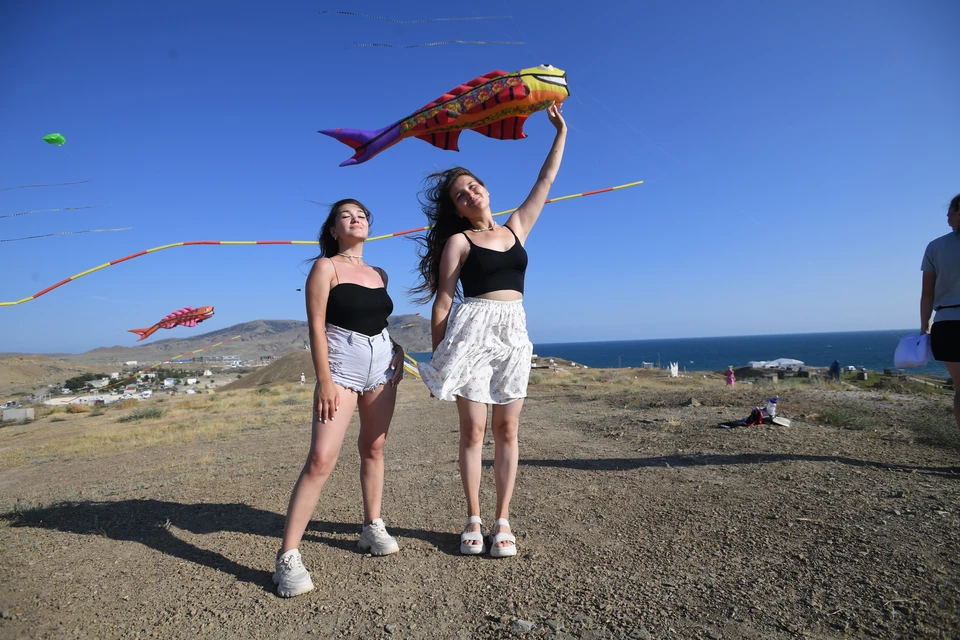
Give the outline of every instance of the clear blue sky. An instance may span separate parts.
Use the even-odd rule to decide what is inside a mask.
[[[132,226],[132,231],[0,243],[0,301],[21,299],[78,272],[143,249],[183,240],[314,239],[327,210],[311,203],[358,197],[373,211],[375,234],[423,225],[415,195],[424,174],[461,163],[486,180],[497,211],[518,205],[527,193],[553,138],[542,113],[529,119],[526,141],[495,141],[466,131],[455,154],[409,139],[359,167],[337,167],[352,152],[316,130],[335,127],[379,128],[401,118],[453,87],[496,68],[510,71],[547,62],[567,71],[572,93],[564,112],[570,127],[566,156],[552,195],[560,196],[643,179],[645,186],[548,206],[530,240],[526,304],[531,338],[541,342],[907,328],[918,324],[919,265],[926,242],[947,232],[946,204],[960,189],[960,4],[953,1],[680,2],[518,3],[495,0],[482,6],[379,2],[332,5],[312,2],[4,3],[0,11],[0,186],[90,180],[79,186],[0,191],[0,216],[33,209],[106,204],[110,207],[0,219],[0,240],[60,231]],[[179,247],[105,269],[25,304],[0,309],[0,351],[54,352],[136,342],[125,330],[148,325],[182,306],[215,305],[217,315],[199,328],[157,332],[152,340],[211,330],[254,319],[305,319],[301,287],[312,247]],[[413,242],[393,238],[366,246],[365,257],[388,270],[397,313],[430,312],[411,303],[403,291],[414,282]],[[318,13],[322,10],[348,10],[405,19],[506,14],[510,19],[406,25]],[[420,43],[450,39],[526,41],[524,46],[447,46],[404,50],[354,46],[353,42]],[[67,136],[65,147],[47,146],[40,138],[51,131]]]

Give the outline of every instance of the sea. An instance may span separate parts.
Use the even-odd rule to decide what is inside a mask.
[[[827,367],[836,359],[842,367],[853,366],[879,372],[893,367],[893,354],[900,339],[916,329],[873,331],[666,339],[559,343],[534,343],[534,353],[539,356],[561,358],[595,368],[619,368],[642,367],[645,362],[667,367],[670,362],[677,362],[681,371],[722,371],[731,365],[737,368],[754,361],[788,358],[803,361],[806,366]],[[926,367],[913,368],[908,371],[947,378],[948,374],[943,363],[931,361]],[[431,353],[410,354],[417,360],[429,360]]]

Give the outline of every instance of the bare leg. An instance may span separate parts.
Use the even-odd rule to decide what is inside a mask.
[[[288,508],[281,549],[281,553],[298,548],[303,535],[317,505],[322,488],[335,467],[346,431],[357,403],[357,393],[338,386],[340,404],[333,419],[324,424],[318,420],[318,416],[314,413],[310,451],[305,464],[293,489]]]
[[[497,497],[496,518],[509,519],[509,507],[515,485],[519,456],[518,437],[519,419],[523,404],[523,398],[505,405],[494,405],[492,421],[492,426],[495,443],[495,458],[494,463]],[[498,547],[511,546],[512,542],[505,541],[498,543]],[[490,534],[495,535],[502,530],[498,527],[494,527]],[[506,533],[510,533],[509,527],[504,527]]]
[[[462,484],[467,504],[467,516],[480,516],[480,505],[479,496],[482,462],[482,446],[486,429],[487,413],[487,405],[457,396],[457,403],[460,425],[459,464]],[[479,531],[481,526],[477,523],[471,523],[463,531]],[[480,545],[483,541],[476,540],[467,542],[471,545]]]
[[[364,525],[368,525],[380,516],[383,495],[384,471],[383,448],[395,407],[397,388],[389,383],[361,395],[358,400],[360,423],[360,432],[358,440],[358,449],[361,461],[360,476],[364,513]]]
[[[958,427],[960,427],[960,362],[946,362],[945,364],[952,379],[955,390],[954,401],[954,414]]]

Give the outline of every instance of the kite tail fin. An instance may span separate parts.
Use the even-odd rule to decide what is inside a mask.
[[[140,335],[140,337],[137,341],[141,341],[147,338],[151,335],[158,329],[154,326],[149,328],[133,329],[127,331]]]
[[[354,165],[368,160],[378,153],[399,141],[400,137],[397,123],[377,130],[368,130],[339,128],[319,131],[319,133],[330,136],[357,151],[353,156],[339,165],[342,166]]]

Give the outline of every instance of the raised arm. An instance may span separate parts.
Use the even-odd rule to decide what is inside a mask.
[[[547,109],[547,114],[550,121],[555,127],[557,131],[555,139],[540,172],[536,182],[528,196],[518,209],[510,217],[507,223],[522,242],[525,241],[541,212],[560,167],[564,150],[567,131],[567,127],[562,116],[561,106],[555,103]]]
[[[460,234],[456,234],[448,240],[442,254],[439,271],[438,288],[432,308],[431,323],[433,352],[439,346],[445,336],[449,314],[451,310],[462,263],[468,249],[467,242]]]
[[[333,382],[329,365],[327,339],[325,334],[326,308],[334,272],[331,260],[321,258],[315,262],[307,279],[305,297],[312,357],[319,388],[314,394],[314,410],[322,421],[332,419],[339,405],[339,394]]]

